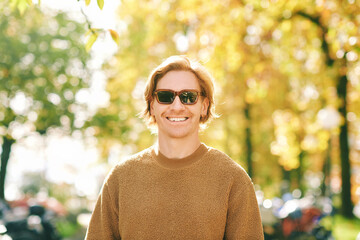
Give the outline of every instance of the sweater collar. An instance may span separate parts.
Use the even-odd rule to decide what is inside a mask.
[[[185,167],[190,165],[200,160],[207,151],[207,146],[206,148],[205,144],[201,143],[197,150],[196,150],[190,155],[184,158],[168,158],[159,151],[157,147],[153,147],[152,154],[155,159],[156,159],[157,163],[163,167],[173,169],[177,169]]]

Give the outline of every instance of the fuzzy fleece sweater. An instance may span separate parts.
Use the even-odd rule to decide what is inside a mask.
[[[119,163],[111,170],[104,183],[91,218],[85,239],[90,240],[135,239],[240,239],[252,240],[264,239],[261,219],[253,185],[245,170],[225,154],[217,150],[203,144],[191,155],[182,159],[170,159],[156,151],[156,147],[151,147]]]

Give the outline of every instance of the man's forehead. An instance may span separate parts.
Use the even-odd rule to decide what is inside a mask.
[[[175,90],[190,89],[198,89],[199,91],[200,87],[199,82],[195,74],[189,71],[171,71],[167,73],[158,81],[156,89],[163,88]]]

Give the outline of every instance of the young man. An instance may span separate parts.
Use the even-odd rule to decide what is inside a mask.
[[[104,183],[89,225],[86,237],[87,240],[112,239],[242,239],[252,240],[263,239],[263,233],[261,220],[252,182],[242,167],[236,163],[225,154],[200,142],[199,137],[200,125],[205,123],[214,116],[214,87],[212,78],[205,68],[183,56],[173,56],[166,60],[151,73],[144,93],[147,107],[142,114],[149,124],[157,127],[158,140],[157,144],[123,161],[114,167]]]

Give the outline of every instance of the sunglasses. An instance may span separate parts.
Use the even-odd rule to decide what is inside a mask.
[[[154,93],[159,104],[172,104],[177,96],[179,96],[179,98],[182,104],[188,105],[192,105],[197,103],[199,96],[200,95],[204,95],[201,92],[194,90],[187,89],[179,91],[175,91],[168,89],[159,89],[155,91],[154,92]]]

